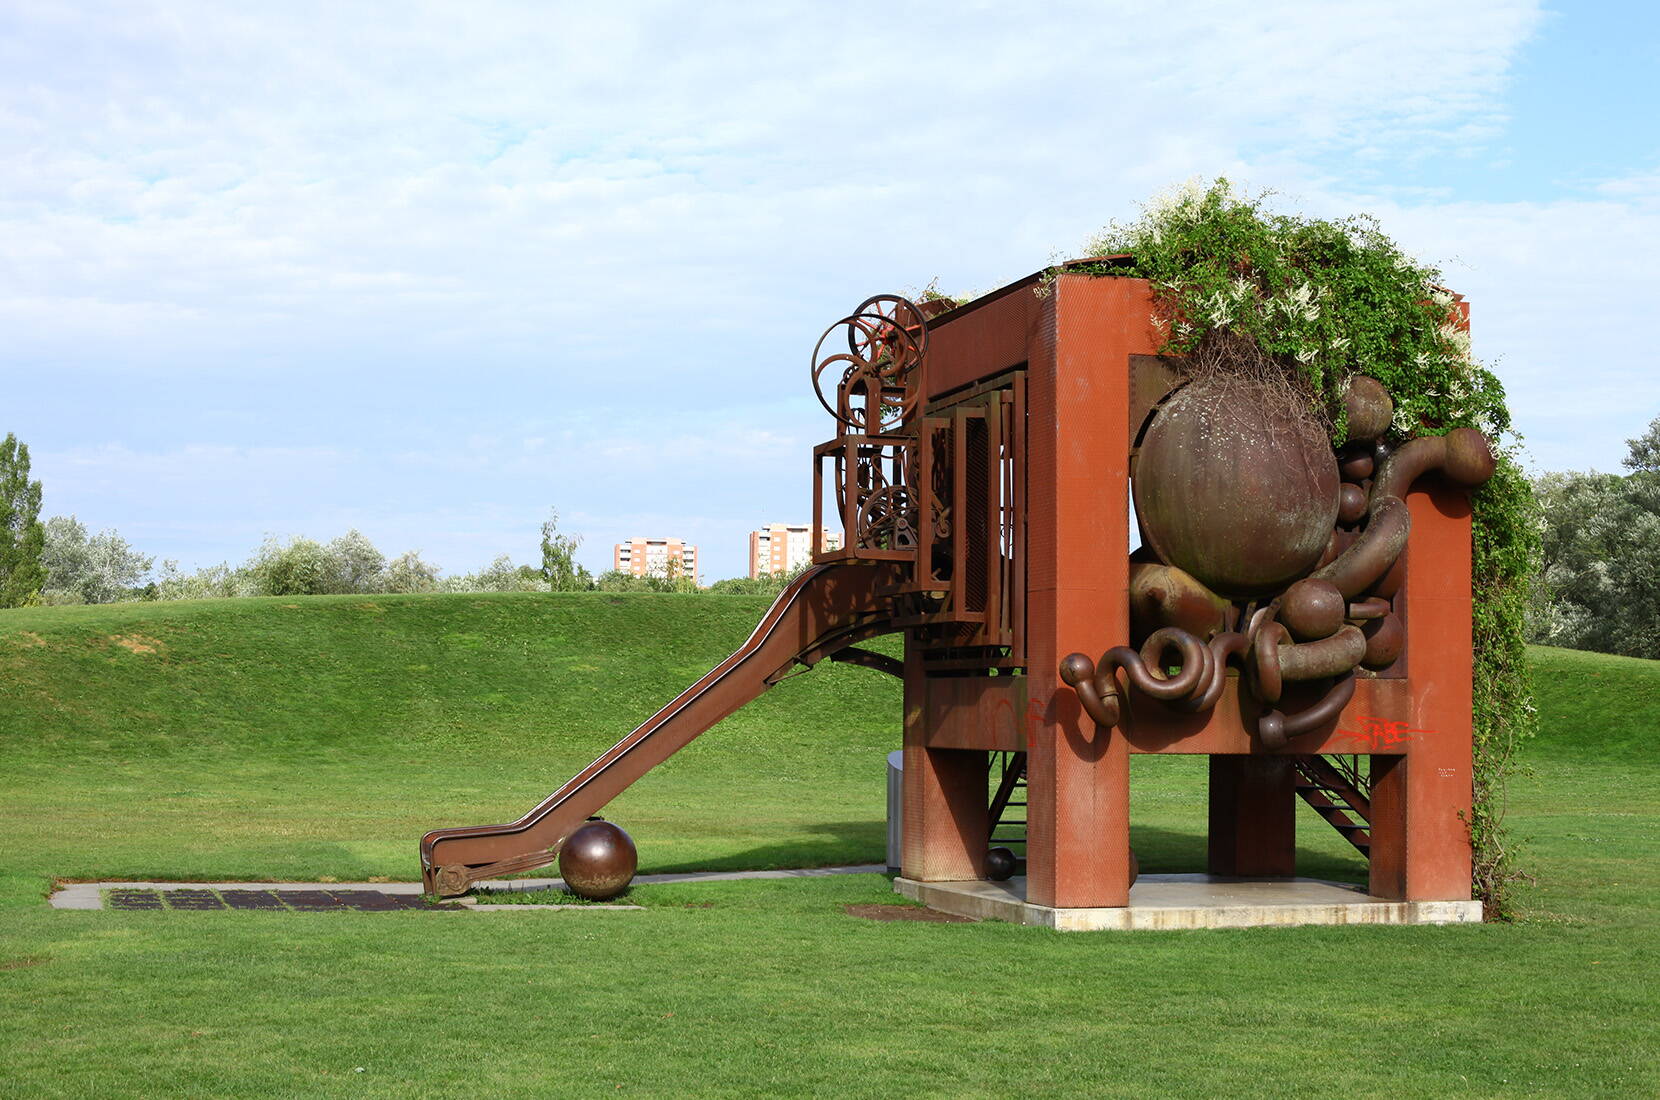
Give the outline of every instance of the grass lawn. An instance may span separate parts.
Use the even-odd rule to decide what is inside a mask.
[[[642,1093],[1423,1095],[1656,1094],[1660,794],[1652,731],[1660,717],[1660,664],[1547,649],[1534,651],[1545,734],[1526,751],[1532,772],[1514,787],[1511,816],[1538,881],[1523,891],[1527,917],[1516,925],[1063,935],[997,924],[877,923],[845,915],[847,904],[897,901],[882,876],[636,887],[637,912],[387,913],[53,912],[41,901],[53,878],[416,878],[416,843],[425,828],[515,817],[743,639],[766,601],[742,597],[462,596],[237,601],[0,611],[0,1028],[3,1095],[135,1093]],[[898,682],[863,669],[823,666],[768,693],[646,779],[607,811],[636,836],[645,871],[882,861],[883,754],[898,743]],[[1135,844],[1146,870],[1196,869],[1203,861],[1203,760],[1137,758]],[[1304,873],[1359,880],[1365,868],[1311,815],[1301,836]]]

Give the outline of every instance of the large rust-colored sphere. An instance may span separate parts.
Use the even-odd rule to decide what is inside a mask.
[[[624,830],[609,821],[593,820],[580,827],[569,837],[560,851],[558,862],[561,877],[572,892],[589,900],[603,901],[617,896],[627,889],[637,869],[637,852],[634,842]]]
[[[1339,505],[1339,473],[1326,432],[1290,395],[1236,381],[1200,380],[1186,386],[1169,399],[1148,427],[1139,455],[1133,485],[1135,506],[1149,545],[1165,563],[1182,568],[1219,594],[1235,598],[1269,594],[1314,568],[1330,540]]]

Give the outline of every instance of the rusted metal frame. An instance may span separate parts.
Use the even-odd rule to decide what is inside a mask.
[[[859,560],[904,562],[908,563],[914,560],[914,552],[905,550],[860,549],[857,553],[850,556]],[[907,591],[913,587],[907,584],[895,588],[893,591]]]
[[[767,684],[772,685],[789,676],[796,665],[806,666],[801,671],[808,670],[826,658],[833,658],[835,654],[859,642],[893,632],[896,628],[895,620],[888,615],[870,616],[863,622],[838,633],[829,639],[802,651],[765,678]]]
[[[843,548],[851,548],[854,556],[860,556],[859,538],[857,479],[857,453],[858,445],[853,436],[842,436],[843,456],[843,490],[841,494],[842,502]]]
[[[1010,389],[1017,378],[1023,378],[1026,373],[1026,363],[1020,363],[987,376],[980,380],[960,387],[948,393],[936,396],[926,407],[926,414],[932,416],[942,415],[959,405],[973,402],[989,394]]]
[[[1296,787],[1297,794],[1362,854],[1370,858],[1372,813],[1369,799],[1350,779],[1348,774],[1331,760],[1319,755],[1302,755],[1294,758],[1294,766],[1300,781]]]
[[[1295,765],[1304,778],[1314,785],[1336,791],[1358,816],[1369,823],[1371,816],[1370,802],[1366,796],[1337,765],[1322,755],[1298,756]]]
[[[922,416],[917,426],[917,484],[914,488],[918,520],[917,566],[914,576],[920,582],[935,582],[932,564],[933,547],[935,539],[933,479],[933,455],[932,434],[939,422],[936,418]]]
[[[1362,770],[1362,761],[1369,761],[1369,757],[1358,755],[1327,755],[1323,758],[1340,774],[1348,785],[1363,795],[1369,792],[1371,777]]]
[[[935,468],[936,442],[939,436],[952,430],[949,417],[935,416],[925,419],[926,433],[920,446],[926,463],[926,475],[920,475],[929,512],[930,538],[930,547],[928,556],[920,560],[930,581],[942,586],[948,591],[955,582],[955,577],[941,577],[935,569],[934,550],[936,542],[943,542],[948,545],[958,536],[955,524],[956,517],[952,516],[952,525],[942,539],[934,525],[936,507],[949,503],[939,501],[934,481],[940,472]],[[944,507],[938,507],[942,511],[949,511]]]
[[[991,801],[988,816],[990,827],[988,831],[988,840],[1001,824],[1014,790],[1024,773],[1027,755],[1023,752],[1005,754],[1003,770],[998,788]]]
[[[815,563],[823,563],[828,556],[824,541],[823,506],[824,498],[824,488],[822,446],[814,446],[812,454],[813,478],[812,522],[812,558]],[[847,543],[844,531],[843,536],[843,547]]]
[[[1000,392],[989,395],[983,418],[986,425],[985,481],[987,496],[985,507],[985,553],[986,595],[984,614],[984,633],[995,642],[1002,642],[1001,618],[1002,612],[1002,455],[1002,400]]]
[[[887,597],[912,594],[942,595],[949,592],[951,586],[945,581],[919,581],[907,579],[892,585],[885,586],[878,590],[878,594]]]
[[[952,478],[952,577],[951,610],[957,612],[959,619],[966,610],[967,540],[967,410],[961,404],[952,410],[953,435],[952,442],[953,459]]]
[[[927,627],[931,626],[952,627],[972,626],[978,627],[978,613],[966,613],[943,605],[941,610],[928,612],[895,614],[889,621],[897,628]],[[920,590],[915,588],[904,588],[904,592],[914,592]]]
[[[984,502],[985,570],[986,589],[983,610],[973,614],[981,620],[985,637],[994,644],[1007,645],[1013,642],[1011,601],[1023,598],[1013,581],[1013,520],[1011,515],[1018,507],[1011,498],[1014,479],[1012,455],[1005,459],[1005,447],[1012,448],[1012,414],[1007,410],[1016,403],[1011,387],[1024,380],[1024,371],[1017,368],[951,394],[930,406],[929,412],[950,414],[953,431],[953,580],[959,585],[966,583],[968,543],[966,526],[970,511],[967,493],[967,421],[981,419],[986,427],[985,482],[988,498]],[[952,598],[960,604],[966,601],[966,588],[959,587]],[[1005,522],[1010,528],[1010,539],[1005,543]],[[964,606],[961,614],[966,618],[969,614]]]
[[[997,464],[997,571],[999,595],[999,616],[995,626],[999,641],[1006,645],[1012,643],[1011,608],[1013,592],[1012,568],[1014,548],[1013,476],[1014,468],[1012,456],[1013,425],[1012,420],[1013,394],[1009,391],[1000,391],[997,418],[1001,443]]]
[[[1012,560],[1010,564],[1011,620],[1010,657],[1022,667],[1026,662],[1026,593],[1027,489],[1026,485],[1027,405],[1027,377],[1025,369],[1014,372],[1011,389],[1012,400],[1011,417],[1013,424],[1011,457],[1013,493],[1013,517]]]
[[[816,565],[850,560],[856,557],[856,529],[847,525],[846,505],[852,501],[850,493],[856,482],[849,457],[850,437],[843,435],[815,446],[813,452],[814,493],[813,498],[813,560]],[[822,540],[826,526],[824,522],[824,497],[825,487],[824,466],[827,459],[834,460],[839,454],[842,459],[842,476],[838,490],[844,501],[844,510],[840,517],[843,527],[843,545],[838,551],[825,550]]]
[[[962,658],[927,658],[926,665],[930,673],[951,670],[958,670],[970,672],[996,670],[1000,672],[1007,672],[1019,666],[1010,666],[1008,657]]]
[[[878,435],[848,433],[816,446],[814,450],[814,540],[817,547],[823,525],[824,460],[840,456],[842,471],[841,480],[843,548],[839,551],[817,551],[813,558],[819,563],[854,559],[909,562],[915,558],[914,551],[871,548],[860,546],[859,503],[859,471],[861,462],[868,462],[881,471],[885,462],[888,468],[880,476],[887,485],[901,484],[907,449],[916,445],[913,437],[904,434]]]
[[[850,646],[829,655],[829,659],[834,662],[854,665],[885,673],[903,680],[904,676],[904,668],[903,661],[888,655],[852,646]]]

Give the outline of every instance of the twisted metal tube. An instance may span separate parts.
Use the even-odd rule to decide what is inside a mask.
[[[1225,685],[1227,661],[1243,653],[1248,642],[1244,633],[1220,632],[1207,644],[1181,628],[1165,627],[1151,635],[1139,650],[1126,646],[1112,647],[1096,663],[1080,652],[1071,654],[1060,665],[1060,678],[1075,690],[1083,708],[1097,724],[1106,727],[1117,725],[1122,715],[1121,692],[1116,674],[1121,668],[1130,684],[1143,694],[1191,713],[1214,707]],[[1179,671],[1167,676],[1159,671],[1173,653],[1179,660]]]

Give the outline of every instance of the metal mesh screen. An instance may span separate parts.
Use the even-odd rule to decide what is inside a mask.
[[[993,487],[989,484],[990,466],[988,425],[982,417],[966,420],[965,514],[962,518],[960,536],[966,540],[966,575],[964,579],[964,594],[966,610],[984,611],[987,603],[988,579],[988,541],[992,534],[990,510]]]

